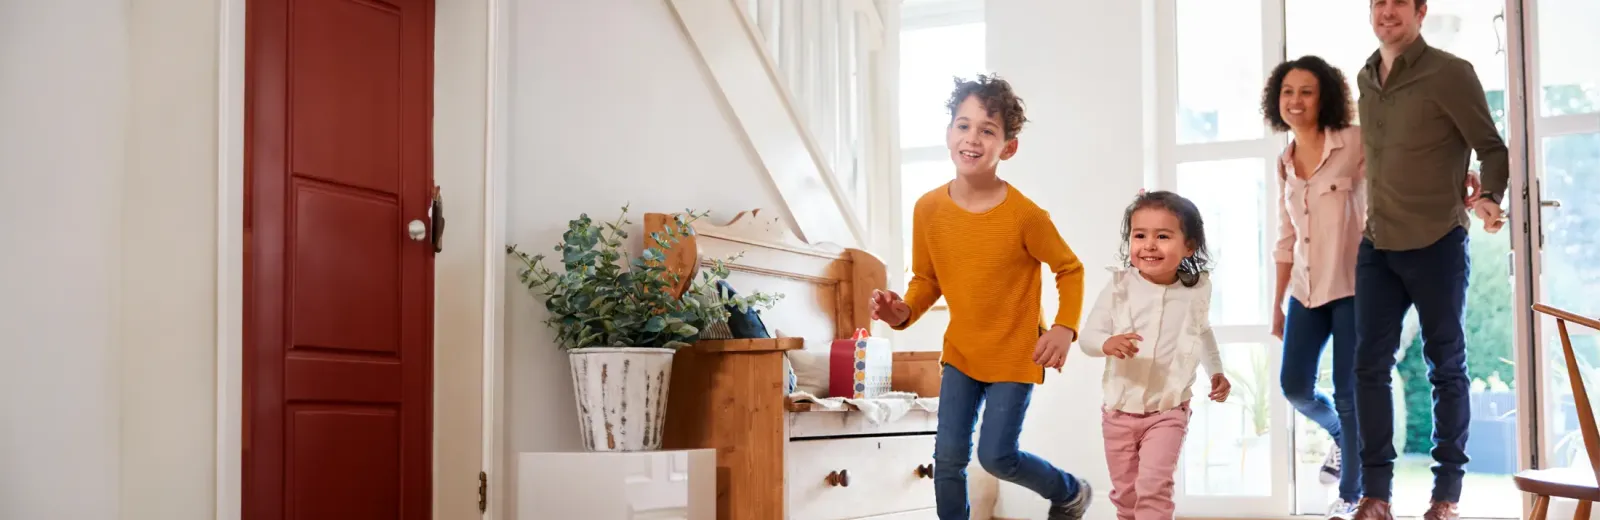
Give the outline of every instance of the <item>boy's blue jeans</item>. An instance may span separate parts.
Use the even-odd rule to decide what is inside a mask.
[[[981,433],[978,437],[977,457],[984,470],[1003,480],[1028,488],[1054,503],[1067,502],[1079,492],[1078,480],[1036,456],[1019,450],[1018,438],[1034,384],[1012,382],[987,383],[974,380],[950,365],[944,365],[939,398],[938,425],[935,443],[934,482],[938,517],[942,520],[966,520],[970,514],[966,469],[971,459],[974,432],[980,407],[984,410]]]

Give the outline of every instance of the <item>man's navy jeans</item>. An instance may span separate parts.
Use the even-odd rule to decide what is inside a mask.
[[[1403,320],[1409,307],[1415,306],[1420,324],[1424,355],[1431,385],[1434,417],[1433,450],[1435,480],[1432,501],[1459,502],[1466,456],[1470,410],[1463,316],[1470,269],[1467,230],[1459,226],[1433,244],[1417,250],[1393,251],[1377,250],[1369,240],[1363,240],[1359,249],[1356,272],[1356,320],[1358,336],[1355,369],[1357,382],[1356,401],[1365,497],[1391,501],[1395,450],[1391,372],[1400,343]]]
[[[1030,401],[1033,384],[1009,382],[989,383],[974,380],[950,365],[944,365],[939,398],[938,424],[935,442],[934,482],[938,517],[942,520],[968,520],[970,512],[966,470],[971,460],[973,441],[980,405],[983,409],[982,431],[978,437],[977,457],[984,470],[1003,480],[1026,487],[1054,503],[1065,502],[1075,497],[1079,490],[1078,480],[1038,457],[1020,450],[1018,441],[1023,420]]]

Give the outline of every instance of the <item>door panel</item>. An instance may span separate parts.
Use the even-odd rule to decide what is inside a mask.
[[[409,238],[407,223],[427,219],[432,186],[431,151],[433,1],[429,0],[251,0],[247,5],[247,155],[244,512],[245,519],[425,519],[431,515],[431,448],[433,251],[428,241]]]

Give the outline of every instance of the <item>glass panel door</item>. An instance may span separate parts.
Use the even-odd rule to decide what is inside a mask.
[[[1600,22],[1600,0],[1521,0],[1527,76],[1527,100],[1522,109],[1528,119],[1527,161],[1532,166],[1531,201],[1524,210],[1531,225],[1524,248],[1532,259],[1532,300],[1587,316],[1600,316],[1600,223],[1600,61],[1594,58],[1594,49],[1600,49],[1600,34],[1592,31]],[[1537,468],[1587,467],[1587,456],[1577,430],[1577,412],[1553,319],[1531,322],[1538,365],[1540,418],[1536,444]],[[1600,337],[1580,326],[1569,329],[1584,382],[1592,393],[1600,382]]]

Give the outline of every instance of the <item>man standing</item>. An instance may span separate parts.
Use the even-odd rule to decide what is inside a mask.
[[[1462,487],[1470,409],[1463,319],[1469,270],[1466,204],[1484,223],[1485,229],[1494,233],[1503,225],[1500,201],[1509,180],[1508,152],[1493,123],[1479,79],[1469,62],[1428,45],[1419,35],[1427,11],[1426,0],[1370,0],[1371,24],[1381,45],[1358,75],[1359,109],[1369,186],[1369,217],[1357,260],[1355,309],[1358,338],[1355,367],[1357,411],[1363,469],[1363,497],[1353,517],[1357,520],[1392,520],[1390,505],[1395,452],[1391,377],[1405,313],[1413,304],[1418,313],[1433,393],[1435,484],[1426,520],[1455,520]],[[1476,151],[1482,163],[1482,188],[1468,196],[1470,151]]]

